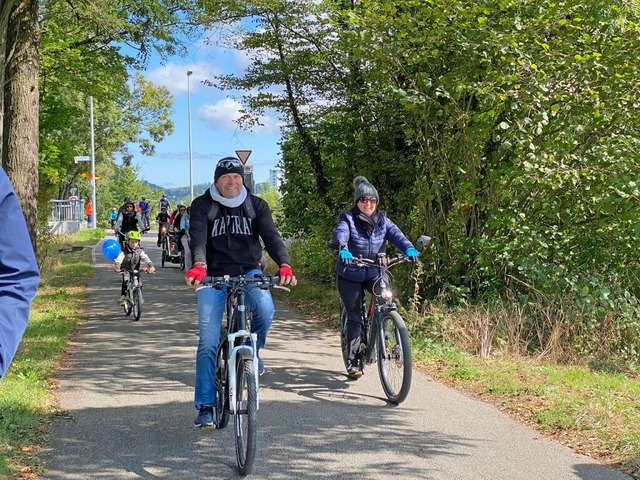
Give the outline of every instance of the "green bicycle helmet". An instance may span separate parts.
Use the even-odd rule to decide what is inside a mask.
[[[127,240],[134,240],[141,241],[141,236],[139,232],[137,231],[131,231],[127,233]]]

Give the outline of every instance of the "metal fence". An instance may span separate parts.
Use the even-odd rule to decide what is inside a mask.
[[[51,215],[49,221],[53,222],[70,221],[84,221],[84,212],[85,204],[84,200],[50,200],[53,206]]]

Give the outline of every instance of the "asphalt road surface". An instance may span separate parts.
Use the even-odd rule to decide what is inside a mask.
[[[522,480],[621,480],[629,477],[543,437],[505,416],[495,407],[434,382],[424,375],[414,371],[412,389],[406,401],[397,407],[386,402],[375,368],[369,368],[362,379],[349,381],[344,372],[337,333],[311,321],[302,314],[279,304],[263,357],[267,370],[260,380],[258,455],[251,478],[296,479],[418,479],[451,480],[459,479]],[[183,274],[176,263],[160,268],[160,249],[155,246],[155,235],[145,234],[142,244],[158,267],[157,275],[145,275],[143,315],[138,323],[125,316],[118,303],[120,279],[97,245],[94,253],[96,272],[89,286],[89,296],[83,325],[71,344],[67,360],[58,375],[58,395],[62,412],[53,423],[50,437],[42,453],[46,479],[237,479],[232,424],[224,430],[198,430],[192,424],[196,414],[193,404],[194,368],[197,339],[197,313],[194,292],[183,284]]]

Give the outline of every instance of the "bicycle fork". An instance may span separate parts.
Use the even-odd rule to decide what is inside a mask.
[[[229,345],[235,345],[229,352],[229,357],[227,362],[229,377],[229,409],[232,414],[236,414],[237,388],[237,362],[239,357],[242,358],[248,357],[252,358],[254,367],[252,371],[258,386],[258,369],[257,350],[255,346],[257,343],[257,335],[244,330],[240,330],[236,332],[227,335]],[[236,340],[243,341],[247,338],[251,339],[251,345],[244,343],[236,345]],[[257,392],[256,405],[259,410],[259,388]]]

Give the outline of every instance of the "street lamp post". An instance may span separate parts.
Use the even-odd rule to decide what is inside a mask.
[[[193,202],[194,197],[193,184],[193,171],[192,148],[192,138],[191,115],[190,88],[190,76],[194,73],[190,70],[187,70],[188,96],[188,127],[189,149],[189,167],[190,189],[190,202]]]

